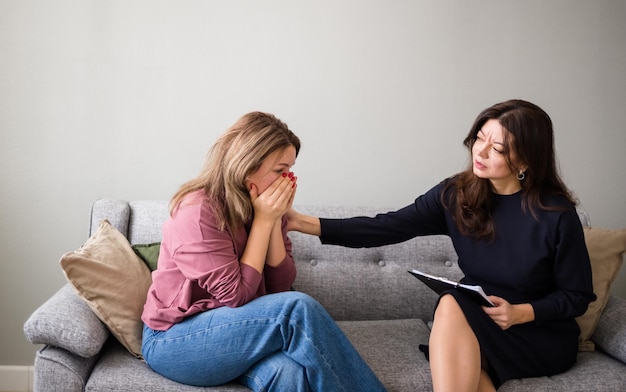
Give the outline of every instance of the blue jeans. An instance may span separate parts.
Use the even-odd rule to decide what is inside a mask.
[[[293,291],[262,296],[238,308],[221,307],[192,316],[173,326],[168,331],[156,331],[144,326],[142,352],[148,365],[156,372],[168,378],[181,383],[200,386],[212,386],[236,381],[255,391],[385,391],[383,386],[323,307],[311,297],[302,293]]]

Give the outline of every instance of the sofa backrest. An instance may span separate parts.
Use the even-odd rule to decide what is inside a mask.
[[[318,237],[293,232],[289,235],[294,244],[293,254],[297,264],[298,276],[294,285],[297,290],[310,294],[326,307],[336,320],[365,320],[418,318],[426,320],[432,319],[432,314],[437,297],[434,292],[406,271],[415,268],[435,275],[447,277],[451,279],[460,279],[462,275],[457,263],[457,256],[448,236],[434,236],[418,237],[402,243],[372,248],[355,249],[332,245],[322,245]],[[336,207],[298,206],[298,211],[315,216],[332,218],[356,216],[372,216],[390,209],[369,207]]]
[[[93,234],[98,229],[100,222],[104,219],[108,219],[114,227],[127,237],[131,244],[142,244],[160,242],[162,235],[161,229],[163,224],[169,215],[168,201],[163,200],[129,201],[106,199],[99,199],[92,204],[89,235]]]
[[[430,236],[420,237],[398,244],[366,249],[354,249],[331,245],[323,245],[317,237],[291,231],[289,235],[293,243],[293,254],[298,273],[294,286],[296,290],[307,293],[319,301],[336,320],[372,320],[418,318],[430,321],[437,297],[431,290],[406,271],[414,268],[435,275],[457,280],[462,277],[457,261],[457,256],[448,236]],[[107,219],[134,244],[145,244],[161,241],[161,227],[169,214],[167,201],[126,201],[102,199],[93,203],[91,214],[90,235],[96,231],[102,219]],[[297,210],[306,214],[330,218],[356,216],[371,216],[387,210],[383,208],[363,207],[296,206]],[[585,226],[589,226],[588,216],[580,210],[581,220]]]

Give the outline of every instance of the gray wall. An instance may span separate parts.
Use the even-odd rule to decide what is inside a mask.
[[[197,174],[209,145],[242,114],[254,110],[274,112],[302,137],[303,149],[294,170],[299,176],[297,203],[401,207],[445,177],[460,170],[467,160],[460,143],[477,113],[494,102],[517,97],[533,101],[549,112],[555,124],[557,148],[563,176],[590,213],[594,226],[610,228],[625,227],[626,107],[626,2],[616,0],[446,1],[183,1],[0,1],[0,332],[0,365],[31,365],[35,349],[23,338],[22,325],[30,313],[66,281],[57,261],[64,252],[77,248],[86,239],[90,202],[101,197],[129,199],[168,199],[182,182]],[[626,297],[626,277],[623,271],[613,292]]]

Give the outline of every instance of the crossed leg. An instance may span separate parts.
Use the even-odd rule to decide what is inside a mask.
[[[495,388],[490,378],[482,366],[480,345],[463,312],[453,296],[448,294],[441,297],[435,312],[434,322],[429,341],[429,353],[433,388],[435,392],[446,392],[450,391],[459,392],[495,392]]]

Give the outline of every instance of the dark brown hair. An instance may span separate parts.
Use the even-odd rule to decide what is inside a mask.
[[[451,210],[456,224],[461,233],[479,238],[492,239],[496,233],[490,212],[493,195],[490,180],[477,177],[473,172],[472,149],[478,133],[486,122],[492,119],[497,120],[504,130],[505,159],[513,172],[519,172],[519,164],[525,165],[524,179],[520,181],[522,192],[523,208],[536,216],[535,211],[538,209],[553,210],[564,206],[546,205],[545,196],[562,196],[571,204],[576,205],[575,199],[560,177],[556,162],[552,121],[546,112],[536,105],[522,100],[509,100],[494,105],[482,111],[477,117],[463,143],[469,151],[470,159],[467,169],[453,177],[444,191],[443,204]],[[513,154],[516,158],[516,163],[511,160]]]

